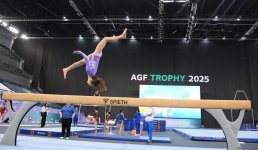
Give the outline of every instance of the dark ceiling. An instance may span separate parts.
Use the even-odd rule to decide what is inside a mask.
[[[160,37],[160,32],[164,35],[163,39],[171,39],[184,38],[186,35],[192,2],[197,2],[196,18],[197,23],[191,35],[192,38],[202,38],[205,36],[211,39],[222,39],[223,36],[229,39],[239,39],[244,36],[248,39],[256,39],[258,35],[256,28],[258,24],[258,0],[198,0],[187,2],[164,3],[164,10],[159,16],[161,7],[158,0],[0,0],[0,10],[1,20],[9,23],[7,24],[17,27],[21,33],[26,33],[29,37],[48,38],[75,38],[81,35],[85,38],[93,38],[95,34],[99,36],[111,36],[120,33],[126,26],[129,30],[129,37],[133,35],[137,38],[149,38],[152,36],[154,39]],[[162,18],[164,30],[160,31],[160,24],[157,22]],[[66,15],[66,19],[62,18]],[[125,18],[129,15],[129,19]],[[148,16],[152,16],[151,20]],[[218,16],[217,20],[214,16]]]

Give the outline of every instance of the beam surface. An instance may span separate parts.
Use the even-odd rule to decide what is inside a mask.
[[[21,93],[14,93],[4,92],[2,96],[2,100],[11,100],[30,101],[37,102],[60,103],[69,103],[76,104],[99,105],[104,105],[121,106],[125,106],[127,107],[132,106],[155,107],[161,107],[184,108],[191,108],[214,109],[251,109],[251,101],[247,100],[213,100],[209,99],[197,100],[182,99],[178,100],[174,99],[167,99],[145,98],[140,98],[118,97],[110,97],[88,96],[67,95],[47,94],[43,94]]]

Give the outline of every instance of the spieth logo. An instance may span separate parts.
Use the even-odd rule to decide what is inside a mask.
[[[127,100],[119,100],[118,98],[118,100],[106,98],[103,98],[104,103],[107,104],[109,101],[109,104],[120,105],[127,105],[128,104]]]
[[[43,132],[37,132],[38,135],[45,135],[45,133]]]
[[[104,98],[103,100],[105,104],[109,101],[109,98]]]

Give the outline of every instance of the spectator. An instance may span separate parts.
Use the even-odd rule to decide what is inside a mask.
[[[74,127],[78,125],[78,118],[79,114],[78,107],[75,107],[75,115],[73,119]]]
[[[48,113],[48,109],[50,108],[47,107],[47,103],[46,103],[42,106],[41,111],[41,127],[42,129],[45,125],[46,119],[46,117]]]
[[[118,124],[119,124],[119,134],[123,134],[123,130],[124,120],[124,115],[123,110],[120,110],[119,114],[117,115],[115,119]]]
[[[135,124],[136,134],[134,135],[139,136],[140,134],[140,128],[141,114],[139,108],[137,108],[135,114],[134,113]]]
[[[69,104],[71,103],[66,103],[66,105],[62,107],[61,111],[60,112],[60,117],[62,121],[62,134],[60,138],[63,139],[65,135],[65,129],[66,131],[66,139],[69,139],[71,126],[72,120],[75,114],[75,111],[73,106],[71,105]]]
[[[147,122],[147,130],[149,138],[148,139],[147,143],[152,143],[152,128],[154,117],[154,108],[150,107],[148,107],[146,111],[145,117],[146,115],[145,120],[146,124]]]
[[[0,107],[0,123],[4,122],[4,118],[6,113],[7,113],[8,110],[6,108],[4,104]]]

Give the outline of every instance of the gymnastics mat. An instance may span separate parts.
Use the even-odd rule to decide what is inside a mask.
[[[175,128],[172,130],[192,140],[203,141],[226,141],[225,135],[221,129],[189,129]],[[246,131],[240,130],[237,137],[238,141],[243,142],[254,143],[258,143],[258,131]]]
[[[20,129],[20,134],[33,135],[45,136],[56,137],[60,137],[61,135],[61,127],[59,128],[30,128]],[[95,129],[94,128],[78,127],[71,127],[71,131],[70,135],[73,136],[75,136],[81,134],[86,134],[95,132]],[[105,130],[101,129],[98,129],[98,132],[102,132]]]
[[[47,138],[31,136],[19,136],[18,134],[17,139],[17,146],[14,146],[0,145],[0,149],[3,150],[58,150],[69,150],[73,149],[78,150],[226,150],[226,148],[221,149],[219,148],[211,148],[189,147],[181,147],[158,145],[139,144],[121,143],[115,143],[101,142],[87,141],[69,140],[57,138]],[[3,135],[4,134],[0,134],[0,141]]]
[[[128,141],[143,142],[147,142],[148,138],[147,136],[140,136],[124,135],[107,134],[100,133],[102,134],[80,134],[79,137],[82,138],[87,138],[100,139],[113,140]],[[171,139],[168,137],[153,137],[153,140],[152,141],[156,143],[171,143]]]

